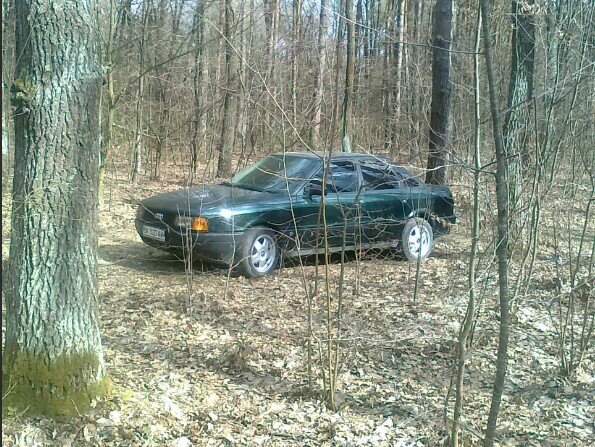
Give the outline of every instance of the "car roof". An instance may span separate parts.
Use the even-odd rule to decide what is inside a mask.
[[[369,154],[362,153],[331,152],[331,159],[335,160],[339,159],[343,160],[348,159],[366,160],[364,159],[373,160],[377,160],[390,161],[385,157],[381,157]],[[328,157],[328,152],[320,151],[292,151],[288,152],[278,152],[271,155],[278,156],[288,155],[291,156],[309,158],[316,158],[316,159]]]

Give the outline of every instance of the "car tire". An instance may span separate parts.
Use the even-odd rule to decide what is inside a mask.
[[[426,259],[430,254],[433,248],[433,231],[431,225],[424,219],[418,216],[407,221],[402,234],[402,241],[403,252],[406,258],[410,261],[415,262]]]
[[[276,241],[275,234],[272,230],[265,228],[250,228],[244,234],[244,239],[236,252],[234,263],[236,272],[241,275],[251,278],[266,276],[276,269],[279,264],[280,254],[279,246]]]

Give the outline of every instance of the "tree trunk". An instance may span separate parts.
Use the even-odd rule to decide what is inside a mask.
[[[248,54],[247,50],[249,29],[253,26],[250,14],[246,15],[246,6],[252,12],[249,5],[242,3],[240,11],[238,11],[238,15],[245,18],[235,31],[238,36],[236,43],[236,50],[239,54],[236,70],[236,75],[237,79],[236,84],[235,119],[235,127],[234,134],[237,140],[232,143],[234,148],[238,148],[240,152],[241,163],[245,161],[243,158],[245,154],[247,130],[248,126],[247,119],[247,101],[249,100],[250,90],[246,88],[247,76],[247,66]]]
[[[298,87],[299,65],[300,36],[301,34],[301,16],[302,0],[293,0],[293,37],[291,83],[291,96],[292,118],[292,124],[296,127],[298,120],[298,106],[297,108],[298,98],[297,91]]]
[[[446,166],[448,162],[448,133],[450,109],[451,83],[450,75],[451,63],[452,30],[453,14],[453,0],[437,0],[434,12],[433,44],[432,79],[432,93],[429,138],[429,151],[427,169],[426,182],[440,185],[446,183]]]
[[[491,33],[488,0],[480,0],[483,21],[484,47],[490,102],[494,141],[496,149],[496,197],[498,214],[497,218],[498,238],[496,246],[496,254],[498,261],[498,272],[500,315],[499,342],[497,357],[497,368],[484,442],[484,447],[493,447],[496,426],[506,373],[508,356],[509,324],[509,311],[510,307],[509,298],[508,270],[509,258],[508,240],[509,236],[509,216],[508,185],[506,181],[507,166],[508,162],[502,137],[502,131],[497,100],[497,88],[494,73],[491,43]]]
[[[104,193],[106,168],[113,131],[113,122],[115,113],[113,68],[114,62],[114,51],[113,47],[114,43],[116,24],[116,12],[114,0],[110,0],[110,6],[108,30],[108,37],[106,51],[106,60],[105,64],[108,70],[106,75],[107,89],[107,116],[104,130],[100,129],[103,133],[103,137],[101,140],[101,145],[99,162],[98,183],[98,201],[99,205],[103,205],[104,201]]]
[[[139,51],[139,64],[138,71],[139,75],[136,96],[134,137],[133,146],[133,157],[132,182],[137,183],[141,171],[142,155],[142,126],[143,120],[142,99],[144,92],[144,69],[146,53],[146,47],[149,11],[151,0],[144,0],[143,5],[143,15],[142,32]]]
[[[346,70],[344,91],[342,117],[343,126],[342,127],[342,152],[352,152],[351,143],[351,124],[353,104],[353,93],[355,70],[355,28],[353,18],[353,0],[345,0],[345,17],[347,28],[347,49]]]
[[[209,67],[205,60],[205,8],[205,4],[204,0],[200,0],[196,6],[196,11],[194,17],[194,33],[195,45],[194,62],[195,66],[194,75],[194,136],[192,140],[192,174],[198,173],[198,161],[201,152],[205,151],[205,141],[207,130],[207,117],[205,109],[206,100],[205,95],[206,92],[205,85],[209,75],[208,71]]]
[[[327,19],[326,0],[321,0],[320,5],[321,5],[317,44],[318,54],[318,64],[316,74],[314,93],[314,104],[312,117],[311,136],[311,145],[314,150],[319,150],[321,145],[320,136],[320,132],[322,116],[322,107],[324,91],[324,73],[326,69],[326,55]]]
[[[31,413],[52,415],[61,414],[76,414],[87,406],[95,396],[106,391],[107,380],[105,376],[99,325],[96,265],[97,233],[97,180],[99,153],[99,130],[98,112],[101,79],[98,56],[98,27],[95,1],[61,2],[35,0],[17,1],[16,51],[19,55],[12,99],[15,110],[15,173],[13,185],[12,225],[8,285],[6,289],[6,332],[2,372],[3,404]]]
[[[231,159],[232,155],[231,146],[233,139],[232,131],[234,128],[232,121],[232,107],[231,107],[233,88],[233,59],[233,55],[234,49],[231,40],[231,23],[233,14],[231,0],[225,0],[224,5],[224,29],[223,29],[225,40],[225,64],[226,80],[223,101],[223,114],[221,130],[221,134],[217,172],[217,177],[225,178],[228,177],[231,171]]]
[[[205,62],[205,0],[200,0],[197,5],[194,16],[193,31],[195,43],[195,60],[194,83],[194,124],[192,146],[191,165],[192,177],[198,172],[198,163],[199,157],[205,146],[206,128],[206,114],[204,109],[205,99],[205,84],[208,77],[208,66]]]
[[[14,64],[15,60],[14,53],[14,7],[13,0],[2,0],[2,37],[3,41],[2,50],[2,165],[3,187],[4,189],[4,181],[8,180],[11,166],[11,157],[14,152],[12,145],[12,137],[13,131],[11,121],[11,110],[9,88],[12,82],[12,78],[14,73]]]
[[[338,128],[339,114],[340,93],[341,89],[340,84],[340,74],[343,62],[343,55],[342,46],[344,22],[344,12],[346,0],[339,0],[336,4],[337,12],[337,19],[335,55],[335,71],[334,86],[335,90],[332,117],[332,125],[331,127],[332,131],[331,146],[334,146],[335,142],[336,132]]]
[[[110,9],[108,23],[108,38],[106,48],[106,60],[105,64],[107,67],[106,81],[107,85],[107,115],[105,124],[102,130],[103,134],[101,141],[101,146],[99,163],[98,186],[98,201],[99,205],[103,205],[104,199],[105,179],[108,159],[113,136],[113,128],[115,116],[116,98],[114,88],[114,79],[113,75],[115,60],[114,49],[114,45],[116,37],[117,13],[115,4],[115,0],[110,0]]]
[[[455,403],[451,433],[451,447],[459,447],[459,426],[463,405],[465,362],[468,341],[472,328],[475,315],[476,296],[475,292],[476,272],[476,260],[478,247],[480,224],[479,182],[480,178],[481,160],[480,152],[481,142],[480,88],[479,65],[479,56],[481,36],[481,25],[482,21],[481,12],[478,10],[477,26],[475,39],[474,70],[474,133],[474,141],[473,202],[471,249],[469,260],[468,280],[469,296],[466,314],[463,320],[459,336],[457,348],[457,372],[455,384]]]
[[[510,204],[515,213],[520,215],[523,209],[522,200],[523,181],[522,168],[522,161],[528,157],[527,146],[527,139],[530,132],[531,118],[530,112],[532,104],[530,100],[533,94],[534,51],[535,47],[535,25],[533,8],[534,0],[530,0],[523,2],[512,0],[512,55],[509,85],[507,110],[503,125],[503,134],[505,149],[510,161],[508,166],[507,179],[510,186]]]
[[[394,88],[394,95],[392,98],[392,103],[390,121],[389,137],[390,153],[391,157],[395,157],[395,152],[398,147],[398,140],[399,124],[401,121],[401,107],[402,85],[404,80],[403,71],[404,50],[405,48],[404,43],[407,21],[406,22],[407,0],[400,0],[397,14],[398,40],[396,47],[397,54],[395,59]]]
[[[266,37],[266,70],[265,85],[262,86],[266,95],[265,106],[267,111],[264,123],[264,133],[268,129],[273,129],[275,127],[275,116],[274,112],[277,108],[276,99],[276,91],[277,91],[275,79],[276,71],[276,55],[280,16],[280,0],[264,0],[265,15]]]
[[[393,78],[393,69],[392,60],[393,52],[392,48],[394,44],[393,42],[394,4],[395,0],[388,0],[386,7],[386,19],[385,26],[387,34],[383,59],[383,71],[384,75],[382,81],[382,101],[384,117],[385,121],[384,126],[384,151],[392,151],[392,132],[393,126],[392,122],[393,110],[392,110],[394,90],[391,85],[391,81]]]

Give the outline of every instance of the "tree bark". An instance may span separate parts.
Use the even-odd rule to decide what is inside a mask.
[[[385,121],[384,126],[384,151],[393,152],[392,146],[393,112],[393,99],[394,89],[392,88],[391,81],[394,77],[393,72],[394,68],[392,63],[392,59],[394,51],[392,50],[394,37],[393,30],[395,0],[389,0],[386,5],[386,14],[385,27],[387,32],[384,55],[383,56],[383,69],[384,75],[382,81],[382,101],[384,117]]]
[[[191,161],[191,172],[193,177],[197,173],[199,157],[205,146],[206,128],[206,114],[204,109],[205,99],[205,83],[208,76],[208,66],[205,62],[205,0],[199,0],[197,4],[194,16],[193,32],[195,51],[194,90],[194,115],[192,148]]]
[[[103,136],[101,140],[98,180],[98,201],[99,205],[103,205],[104,201],[105,177],[108,157],[113,134],[113,127],[115,115],[115,104],[114,81],[113,73],[115,60],[114,53],[114,44],[116,33],[116,20],[117,16],[115,4],[115,0],[110,0],[110,8],[108,26],[108,36],[106,48],[106,60],[105,64],[107,67],[106,81],[107,85],[107,115],[104,129],[101,129]]]
[[[503,125],[503,134],[505,149],[510,160],[507,173],[507,177],[510,188],[510,203],[512,208],[517,210],[516,213],[521,213],[523,208],[522,201],[523,179],[522,161],[528,159],[527,144],[527,139],[530,132],[528,128],[531,123],[531,109],[532,103],[530,99],[533,95],[534,56],[535,42],[535,25],[533,9],[534,0],[522,1],[512,0],[512,21],[511,68],[509,84],[507,111]]]
[[[407,0],[400,0],[397,13],[398,39],[396,46],[395,68],[394,77],[394,96],[391,97],[392,101],[390,113],[389,137],[388,141],[390,146],[390,155],[394,158],[398,143],[399,124],[401,121],[401,100],[404,77],[403,69],[404,53],[404,42],[407,24],[406,16],[407,12]]]
[[[301,28],[301,18],[302,0],[293,0],[293,34],[291,78],[291,96],[292,118],[292,124],[296,127],[298,120],[298,97],[297,92],[298,88],[299,66],[299,57]]]
[[[23,0],[17,2],[16,50],[19,55],[16,68],[16,79],[12,89],[12,102],[15,109],[15,172],[13,185],[12,224],[8,282],[6,290],[6,334],[2,370],[3,404],[31,413],[51,415],[76,414],[87,406],[95,396],[107,391],[99,323],[96,267],[97,233],[97,183],[99,152],[99,102],[101,77],[98,56],[98,28],[95,0],[72,2]]]
[[[355,28],[353,18],[353,0],[345,0],[345,19],[347,27],[347,51],[345,79],[342,115],[342,152],[352,152],[351,143],[351,121],[352,117],[355,68]]]
[[[231,171],[231,158],[232,156],[231,145],[233,141],[232,129],[235,129],[232,122],[232,107],[231,107],[233,88],[233,55],[234,49],[231,40],[231,25],[233,12],[232,9],[231,0],[225,0],[223,5],[224,9],[224,29],[223,29],[225,40],[225,64],[226,80],[223,101],[223,113],[217,172],[217,177],[225,178],[228,177]]]
[[[334,98],[332,116],[332,123],[331,127],[332,131],[331,146],[334,146],[339,122],[339,110],[341,86],[340,83],[341,76],[340,75],[343,63],[343,55],[342,46],[343,38],[344,20],[345,0],[339,0],[336,4],[336,14],[337,18],[335,56]]]
[[[471,332],[475,316],[476,296],[475,292],[476,272],[476,260],[478,247],[480,223],[479,185],[481,165],[481,130],[480,97],[479,54],[481,39],[481,28],[482,20],[481,11],[478,12],[475,41],[474,68],[474,134],[473,181],[473,204],[471,246],[469,261],[468,280],[469,296],[466,314],[462,323],[457,346],[457,373],[455,383],[455,405],[453,413],[453,420],[451,430],[451,447],[459,447],[459,427],[463,404],[465,364],[468,340]]]
[[[11,157],[14,152],[12,139],[13,130],[12,125],[9,86],[11,85],[14,72],[14,64],[15,60],[14,51],[14,0],[2,0],[2,37],[3,41],[2,48],[2,164],[3,186],[4,189],[4,181],[9,177],[8,173],[12,165]]]
[[[276,101],[276,95],[277,87],[275,79],[276,75],[277,43],[279,30],[280,14],[280,0],[264,0],[266,35],[266,70],[265,85],[262,86],[266,96],[265,104],[267,112],[263,128],[270,129],[276,127],[274,122],[275,116],[273,112],[277,108]]]
[[[432,79],[432,94],[429,139],[429,152],[427,166],[426,182],[433,184],[446,184],[446,166],[448,162],[448,133],[450,110],[451,82],[450,76],[451,62],[453,9],[453,0],[437,0],[434,11],[433,33],[434,37],[433,44]]]
[[[327,16],[327,5],[326,0],[321,0],[320,5],[320,10],[318,34],[317,47],[318,64],[316,74],[314,93],[314,104],[312,116],[311,137],[310,139],[313,150],[319,150],[321,145],[320,136],[320,132],[322,116],[322,107],[324,91],[324,74],[326,67]]]
[[[506,181],[506,174],[508,161],[502,136],[502,130],[497,99],[497,90],[491,44],[490,23],[488,0],[480,0],[480,4],[483,23],[482,29],[484,36],[484,52],[485,56],[493,131],[493,135],[496,151],[496,197],[498,214],[497,219],[498,238],[496,248],[496,254],[498,261],[498,273],[500,316],[499,339],[497,358],[497,367],[486,431],[483,443],[485,447],[491,447],[494,443],[495,432],[503,390],[506,373],[508,357],[509,323],[509,281],[508,276],[509,254],[508,242],[509,236],[509,216],[508,185]]]
[[[146,46],[148,26],[149,8],[150,10],[151,0],[143,0],[143,7],[142,31],[139,52],[139,64],[138,73],[139,73],[137,90],[136,94],[134,138],[133,145],[133,165],[131,181],[136,184],[141,171],[142,155],[142,131],[143,117],[142,100],[144,92],[144,69],[146,54]]]

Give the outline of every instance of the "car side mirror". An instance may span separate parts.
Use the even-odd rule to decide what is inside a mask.
[[[313,196],[322,196],[322,182],[319,180],[313,180],[306,184],[304,191],[304,195],[309,199],[312,199]]]

